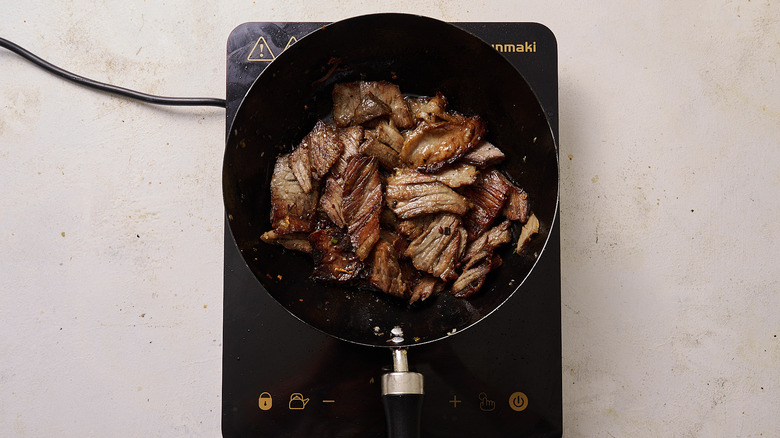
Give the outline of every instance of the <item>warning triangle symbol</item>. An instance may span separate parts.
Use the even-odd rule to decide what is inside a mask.
[[[291,36],[287,44],[284,49],[285,50],[297,42],[297,40],[295,36]]]
[[[270,47],[263,36],[260,36],[247,58],[248,61],[267,61],[269,62],[275,59],[275,56]]]

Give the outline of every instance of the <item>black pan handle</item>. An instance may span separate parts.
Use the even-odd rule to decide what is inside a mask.
[[[419,438],[422,406],[424,392],[423,387],[423,374],[409,371],[406,356],[406,350],[401,348],[393,350],[394,371],[382,375],[382,395],[388,430],[388,438]]]
[[[421,410],[423,399],[423,394],[388,394],[383,396],[383,401],[387,423],[388,438],[420,438],[420,433]]]

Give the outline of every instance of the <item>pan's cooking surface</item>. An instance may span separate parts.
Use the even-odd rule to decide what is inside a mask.
[[[255,280],[226,230],[223,385],[223,435],[227,438],[241,436],[384,436],[385,428],[378,383],[382,367],[390,363],[387,351],[342,343],[302,324],[265,293]],[[423,436],[561,436],[559,233],[554,224],[543,256],[523,286],[491,317],[463,333],[440,342],[411,349],[410,356],[413,366],[426,375],[426,394],[423,419]],[[557,77],[556,44],[551,32],[542,26],[528,23],[492,24],[464,23],[460,25],[494,45],[523,73],[536,92],[557,134]],[[322,23],[246,23],[235,30],[228,41],[228,127],[251,81],[289,44],[320,27]]]

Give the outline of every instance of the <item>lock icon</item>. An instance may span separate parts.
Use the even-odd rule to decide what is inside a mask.
[[[303,410],[309,401],[308,397],[304,399],[302,394],[298,393],[293,393],[290,398],[288,406],[289,410]]]
[[[272,405],[272,396],[267,392],[263,392],[259,397],[258,401],[258,405],[260,409],[265,411],[271,409]]]

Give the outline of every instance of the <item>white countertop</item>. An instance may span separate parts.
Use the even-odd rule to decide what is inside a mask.
[[[780,434],[780,169],[780,144],[780,7],[767,1],[551,3],[459,1],[399,1],[377,8],[358,0],[288,5],[282,2],[167,2],[5,1],[0,19],[0,34],[59,66],[94,79],[161,95],[225,97],[225,42],[232,29],[246,21],[327,21],[378,11],[414,12],[450,21],[533,21],[545,24],[557,36],[559,52],[564,423],[566,437],[768,437]],[[0,436],[137,437],[220,436],[223,215],[220,178],[224,131],[223,109],[154,107],[88,90],[43,72],[10,52],[0,52]]]

